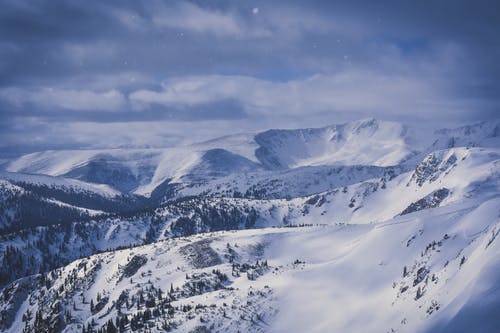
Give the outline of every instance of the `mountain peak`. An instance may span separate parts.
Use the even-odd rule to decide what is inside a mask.
[[[492,147],[500,147],[500,120],[493,120],[495,121],[480,122],[451,129],[439,129],[435,131],[436,139],[433,145],[432,149],[440,149],[464,146],[469,147],[477,146]]]
[[[403,125],[393,122],[379,121],[373,118],[369,118],[361,120],[318,128],[313,128],[290,130],[271,130],[257,134],[254,138],[260,147],[256,151],[257,158],[266,166],[272,168],[291,168],[310,165],[354,165],[359,164],[381,166],[385,166],[398,164],[410,154],[412,149],[406,143],[406,137],[407,133]]]

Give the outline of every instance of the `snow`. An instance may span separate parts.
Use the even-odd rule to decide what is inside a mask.
[[[148,196],[158,186],[166,181],[178,182],[194,170],[198,171],[197,166],[204,161],[203,156],[215,149],[222,149],[237,156],[248,165],[248,171],[255,171],[262,168],[293,168],[324,165],[361,165],[384,166],[395,165],[412,154],[412,148],[408,146],[405,127],[397,123],[368,119],[359,121],[316,129],[290,130],[272,130],[256,134],[241,134],[228,136],[192,145],[172,148],[153,149],[68,150],[39,152],[23,156],[7,164],[6,171],[55,176],[67,176],[83,180],[89,176],[86,167],[94,163],[131,175],[137,179],[131,188],[134,193]],[[108,181],[107,185],[112,185],[112,180]],[[241,164],[235,163],[236,168]],[[233,164],[229,163],[228,168]]]
[[[21,182],[31,184],[71,188],[78,191],[89,191],[103,196],[112,197],[119,195],[119,192],[107,185],[101,184],[90,183],[68,178],[61,177],[57,177],[35,174],[27,174],[16,172],[8,172],[0,171],[0,179],[8,180],[14,182]]]
[[[51,245],[61,258],[73,261],[53,271],[51,282],[27,288],[17,311],[12,310],[13,297],[8,291],[0,301],[0,311],[13,312],[14,323],[2,332],[17,332],[24,328],[23,313],[40,309],[50,317],[50,306],[57,302],[73,316],[62,332],[81,332],[81,325],[95,321],[98,327],[119,316],[116,305],[121,294],[127,291],[132,306],[121,308],[122,313],[131,316],[145,310],[145,304],[134,304],[140,292],[161,288],[165,295],[173,284],[175,297],[171,301],[171,306],[178,307],[170,317],[149,319],[151,332],[161,332],[164,322],[175,323],[174,332],[189,332],[202,325],[212,332],[418,332],[495,331],[500,325],[497,314],[500,303],[500,150],[498,144],[498,123],[472,125],[457,129],[436,131],[432,146],[422,146],[407,127],[397,123],[366,119],[317,129],[273,130],[261,133],[229,136],[193,145],[173,148],[132,150],[58,151],[30,154],[13,161],[0,176],[0,185],[7,193],[24,190],[10,182],[24,182],[81,189],[111,196],[121,193],[109,185],[85,182],[85,166],[97,162],[134,178],[132,192],[148,196],[164,182],[178,185],[178,198],[204,194],[181,202],[165,202],[159,207],[127,217],[116,216],[74,223],[88,238],[72,233],[66,249],[55,241]],[[209,211],[256,212],[255,229],[211,232],[172,239],[171,225],[181,217],[191,217],[202,231],[209,230],[208,215],[195,214],[204,207]],[[29,248],[49,229],[39,228],[30,233],[8,235],[2,238],[2,249],[10,245],[29,251],[39,261],[46,255]],[[101,309],[90,312],[90,300],[96,301],[98,292],[108,301]],[[146,232],[153,226],[157,232],[151,244],[144,245]],[[246,193],[255,190],[256,196],[235,197],[235,192]],[[208,289],[190,289],[190,282],[199,287],[201,280]],[[244,223],[237,222],[231,228],[242,229]],[[64,237],[54,229],[54,240]],[[227,274],[227,280],[218,280],[219,274]],[[58,205],[67,205],[52,199],[46,199]],[[180,310],[189,304],[193,309]]]
[[[455,147],[489,147],[496,148],[500,147],[500,120],[495,120],[468,125],[452,129],[442,129],[435,131],[435,141],[432,147],[434,149],[439,149]]]
[[[262,158],[269,163],[274,162],[276,167],[285,168],[292,168],[311,165],[364,165],[385,166],[396,165],[411,154],[411,148],[406,143],[406,128],[400,124],[393,122],[383,122],[372,119],[368,119],[339,125],[334,125],[316,129],[290,130],[272,130],[258,134],[255,140],[261,145]]]
[[[65,203],[57,200],[51,199],[46,199],[45,201],[49,202],[62,207],[74,208],[75,209],[85,213],[89,215],[90,216],[97,216],[103,214],[105,214],[106,213],[102,211],[85,208],[83,208]]]
[[[465,248],[464,254],[471,260],[462,269],[458,267],[454,246],[444,245],[438,256],[454,262],[453,273],[442,268],[442,260],[430,266],[431,271],[443,275],[440,288],[429,288],[424,297],[416,302],[412,297],[398,299],[391,283],[400,279],[404,265],[412,265],[413,258],[418,261],[424,244],[442,238],[450,226],[459,229],[471,219],[481,217],[489,226],[498,225],[499,199],[487,204],[488,209],[480,207],[461,218],[454,214],[427,216],[425,220],[414,217],[406,223],[391,223],[382,228],[370,228],[366,235],[356,232],[334,231],[328,232],[322,231],[301,240],[302,235],[274,242],[273,251],[278,258],[284,256],[300,258],[306,262],[305,268],[287,279],[281,288],[282,302],[275,326],[271,332],[287,332],[362,331],[388,331],[392,329],[410,331],[421,331],[423,326],[431,325],[444,319],[453,308],[461,308],[479,293],[470,294],[470,285],[482,275],[481,267],[493,259],[496,264],[491,273],[500,278],[499,246],[485,250],[480,241],[468,246],[469,236],[462,238],[460,233],[449,233],[456,237],[455,241]],[[442,309],[427,322],[425,310],[433,299],[439,300]],[[401,241],[419,230],[424,230],[421,236],[411,248],[406,248]],[[486,237],[486,232],[476,233],[473,239]],[[461,304],[454,305],[460,297]],[[451,305],[449,311],[446,306],[449,301]],[[491,287],[491,281],[483,290]],[[406,317],[406,324],[400,324]]]
[[[241,167],[243,162],[246,166],[244,172],[258,172],[264,169],[294,170],[306,167],[345,166],[359,165],[384,167],[397,165],[403,162],[409,164],[420,160],[423,154],[449,147],[449,140],[453,140],[453,147],[462,144],[480,146],[486,143],[488,147],[498,148],[498,124],[482,124],[451,130],[440,130],[422,140],[415,138],[418,131],[396,122],[382,121],[370,118],[338,125],[332,125],[321,128],[286,130],[271,130],[255,134],[250,133],[227,136],[196,144],[171,148],[155,149],[121,149],[48,151],[29,154],[12,161],[5,166],[6,171],[55,176],[64,176],[89,182],[87,178],[96,176],[92,173],[107,172],[112,173],[116,171],[133,179],[130,184],[123,186],[118,190],[149,196],[160,185],[166,182],[192,185],[193,174],[198,180],[203,176],[205,180],[211,181],[215,178],[225,177],[231,173],[243,175]],[[221,164],[206,164],[206,156],[215,150],[227,151],[226,157],[220,157]],[[97,181],[111,188],[123,179],[101,178]],[[431,147],[423,147],[422,141],[430,141],[437,138]],[[217,172],[223,163],[229,172],[223,173]]]
[[[63,283],[66,273],[78,268],[81,261],[100,263],[94,277],[83,290],[87,304],[80,304],[79,297],[73,297],[79,310],[73,312],[75,322],[89,322],[92,318],[98,323],[103,324],[116,315],[113,309],[108,315],[106,308],[93,315],[88,309],[88,300],[95,299],[98,292],[109,297],[110,301],[117,300],[123,290],[133,293],[150,282],[167,292],[172,284],[179,287],[186,282],[186,272],[191,276],[217,268],[229,275],[232,289],[209,292],[175,301],[173,305],[194,304],[216,304],[216,309],[224,307],[222,303],[245,304],[249,298],[248,291],[269,289],[273,296],[258,298],[260,307],[274,314],[266,318],[265,332],[288,332],[361,331],[367,329],[375,331],[423,331],[435,325],[455,325],[450,321],[459,314],[466,316],[474,310],[468,306],[480,301],[480,297],[491,290],[500,277],[498,256],[500,249],[498,240],[486,247],[491,228],[500,226],[499,212],[500,200],[497,198],[465,211],[458,210],[461,206],[437,208],[430,213],[426,211],[419,212],[410,217],[400,217],[376,224],[361,224],[326,227],[280,228],[214,233],[170,240],[136,248],[101,254],[75,262],[63,269],[61,278],[51,287],[55,290]],[[199,241],[208,241],[211,247],[222,259],[228,243],[237,251],[239,262],[253,262],[266,259],[271,269],[253,281],[243,275],[236,277],[230,276],[231,264],[225,259],[219,264],[205,268],[196,268],[178,250]],[[248,321],[235,322],[214,313],[202,312],[209,324],[218,327],[214,332],[242,330],[258,333],[260,325],[254,326]],[[120,270],[132,256],[143,255],[149,259],[131,278],[120,279]],[[437,282],[423,281],[414,287],[411,283],[419,267],[428,267],[428,276],[437,276]],[[177,331],[184,331],[195,324],[199,314],[190,319],[181,313],[175,316],[182,324]],[[237,318],[247,306],[224,309],[230,318]],[[471,220],[483,219],[483,226],[468,229]],[[491,303],[481,301],[484,311],[491,312],[496,300]],[[434,241],[442,242],[422,256],[427,244]],[[424,287],[425,292],[420,299],[414,299],[417,287]],[[409,277],[402,277],[403,266],[408,266]],[[429,314],[434,302],[439,305],[439,309]],[[458,263],[463,255],[467,258],[463,266]],[[399,292],[402,286],[410,287],[404,293]],[[414,241],[407,245],[411,235],[415,235]],[[76,325],[72,325],[65,331],[72,332]],[[130,314],[138,310],[134,308],[125,311]]]

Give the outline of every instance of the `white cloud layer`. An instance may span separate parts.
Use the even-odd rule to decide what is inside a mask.
[[[265,114],[278,114],[294,116],[326,111],[341,112],[378,110],[387,115],[406,114],[408,109],[428,114],[438,107],[442,109],[448,104],[456,106],[442,94],[444,89],[437,89],[435,81],[431,86],[427,81],[416,77],[383,75],[374,72],[357,70],[333,75],[315,75],[308,78],[283,82],[272,81],[243,76],[197,76],[174,79],[165,82],[161,91],[141,90],[130,93],[129,98],[134,109],[142,110],[153,104],[169,106],[183,105],[192,106],[223,100],[236,100],[250,113]]]
[[[142,0],[111,2],[94,1],[53,3],[19,0],[5,2],[0,13],[0,157],[3,150],[14,152],[73,147],[161,146],[246,131],[285,127],[311,127],[368,117],[416,123],[425,126],[451,127],[451,122],[469,122],[498,118],[500,65],[496,56],[500,44],[492,42],[498,37],[499,13],[486,4],[445,2],[431,6],[423,2],[405,3],[394,1],[382,4],[373,2],[305,1],[277,2],[256,0],[251,2],[234,1]]]
[[[164,82],[160,89],[138,89],[126,94],[115,89],[100,91],[47,88],[35,89],[7,88],[0,91],[0,100],[16,107],[32,105],[48,110],[53,109],[85,111],[99,111],[146,112],[152,108],[169,110],[176,109],[179,113],[194,107],[213,104],[225,101],[233,101],[247,114],[253,117],[301,117],[328,112],[329,114],[360,113],[368,114],[374,112],[385,117],[394,118],[411,116],[424,119],[436,116],[436,111],[444,115],[448,111],[460,112],[470,107],[471,101],[447,94],[447,84],[431,76],[403,75],[390,75],[368,70],[352,70],[329,75],[319,74],[302,79],[283,81],[274,81],[239,75],[230,76],[214,75],[192,76],[173,78]],[[95,82],[96,87],[102,87],[116,85],[116,81],[134,79],[134,73],[126,73],[116,78],[104,76]],[[148,77],[139,77],[142,82],[148,82]],[[206,112],[214,112],[209,107]]]

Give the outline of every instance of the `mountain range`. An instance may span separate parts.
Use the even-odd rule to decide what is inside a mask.
[[[497,237],[500,232],[500,121],[480,123],[452,129],[441,129],[424,136],[415,129],[396,122],[367,119],[318,128],[278,130],[232,135],[186,146],[145,149],[64,150],[31,153],[5,162],[0,173],[0,332],[338,332],[380,331],[385,332],[496,332],[500,326],[500,246]]]

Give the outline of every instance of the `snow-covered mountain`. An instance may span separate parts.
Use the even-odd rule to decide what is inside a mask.
[[[87,183],[74,179],[41,175],[5,172],[0,172],[0,213],[2,217],[0,221],[0,234],[36,226],[63,223],[70,223],[75,220],[89,218],[96,216],[119,212],[133,211],[146,206],[145,198],[122,193],[104,184]]]
[[[191,178],[206,178],[279,169],[293,169],[299,167],[307,167],[331,165],[359,165],[383,167],[396,165],[413,154],[413,149],[407,143],[407,131],[405,127],[397,123],[368,119],[360,121],[314,129],[284,130],[272,130],[252,135],[240,135],[230,136],[188,146],[164,149],[131,149],[68,151],[47,151],[23,156],[9,163],[6,168],[7,171],[51,175],[78,179],[87,182],[105,184],[123,192],[132,192],[144,195],[150,195],[154,189],[165,182],[178,183]]]
[[[120,149],[64,151],[48,151],[29,154],[16,159],[5,165],[5,171],[65,177],[87,182],[107,185],[121,192],[149,196],[159,187],[168,184],[176,187],[180,184],[182,188],[233,175],[251,175],[256,178],[272,179],[275,173],[270,171],[288,171],[303,168],[353,166],[393,167],[403,163],[412,166],[421,156],[435,150],[463,146],[476,146],[497,147],[499,143],[499,123],[481,123],[452,130],[437,130],[433,138],[418,139],[409,128],[398,123],[368,119],[320,128],[288,130],[270,130],[262,133],[228,136],[193,145],[161,149]],[[430,147],[422,147],[421,142],[429,142],[435,141]]]
[[[255,153],[258,159],[269,168],[291,168],[303,166],[326,165],[362,165],[385,166],[397,165],[412,153],[412,148],[408,144],[408,138],[407,129],[399,123],[378,121],[373,118],[344,124],[328,126],[323,128],[292,130],[272,130],[257,134],[254,138],[259,145]]]
[[[490,122],[483,122],[472,125],[469,125],[453,129],[442,129],[435,131],[436,139],[432,146],[433,149],[442,149],[456,147],[472,147],[476,146],[487,147],[494,147],[498,148],[500,145],[500,121],[492,121]]]
[[[328,332],[332,331],[437,332],[481,331],[494,333],[499,326],[500,247],[497,238],[500,228],[500,153],[498,122],[482,123],[451,130],[437,130],[433,136],[420,140],[411,129],[397,123],[368,119],[316,129],[278,130],[224,137],[193,145],[163,149],[52,151],[30,154],[9,162],[0,174],[0,289],[0,332],[91,332],[120,330],[124,332]]]
[[[141,247],[104,253],[78,260],[47,275],[36,275],[18,280],[7,287],[2,307],[9,319],[5,322],[13,332],[40,327],[64,328],[66,332],[81,332],[83,327],[94,329],[110,326],[109,321],[125,330],[161,332],[167,330],[183,332],[285,332],[359,331],[368,328],[377,331],[446,331],[451,332],[476,330],[493,333],[498,324],[496,313],[500,304],[500,295],[498,289],[500,243],[496,240],[500,226],[498,215],[499,199],[492,199],[477,207],[446,207],[430,213],[425,211],[376,224],[359,224],[332,226],[271,229],[215,233],[168,240]]]

